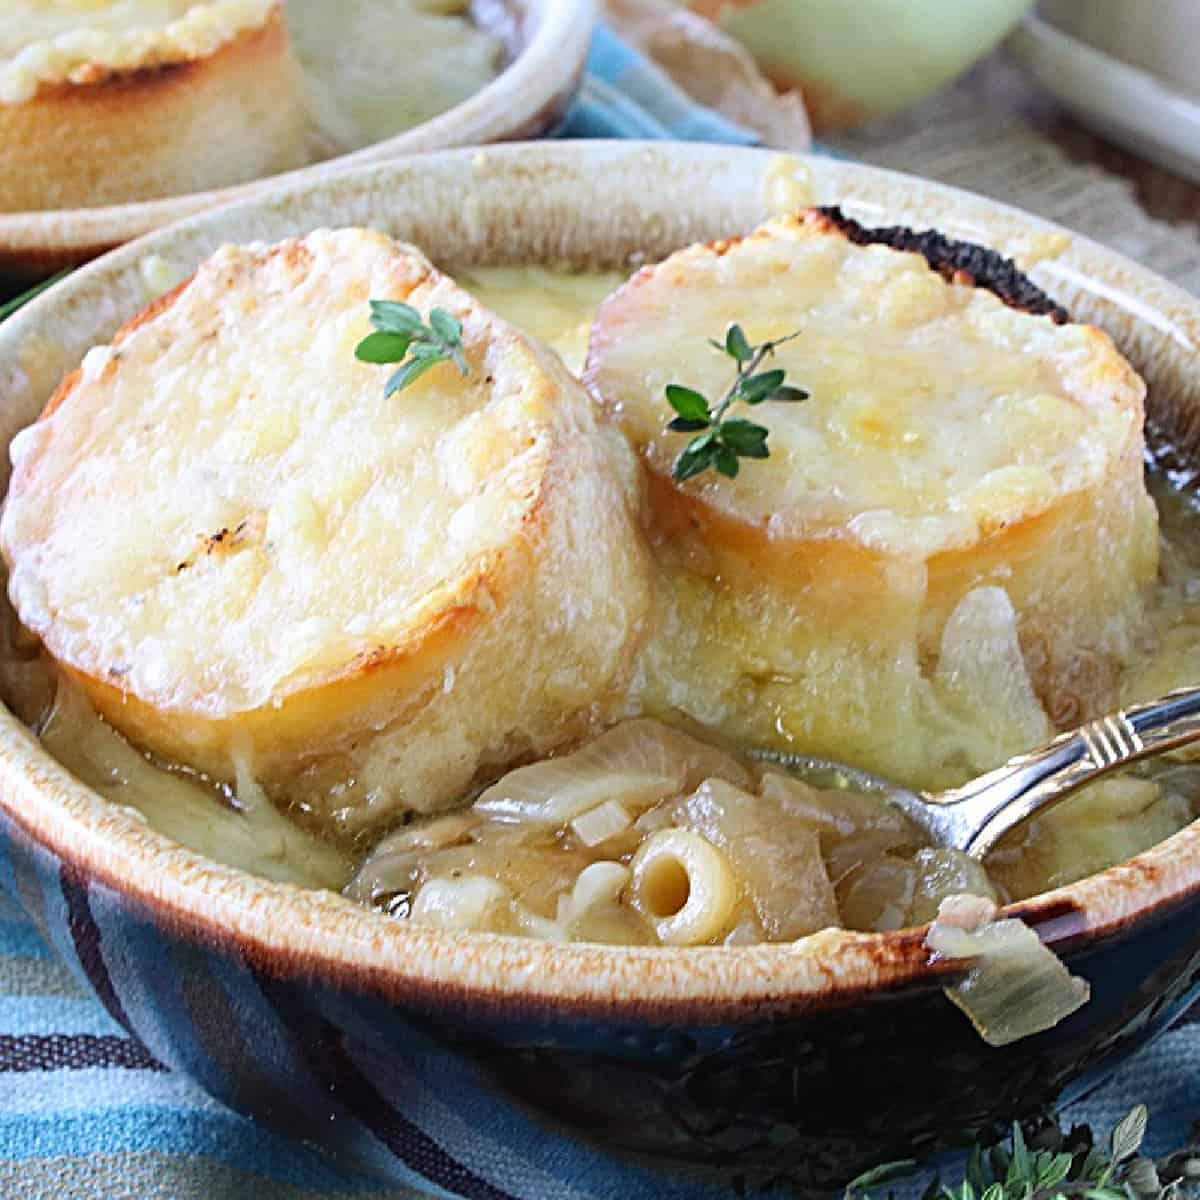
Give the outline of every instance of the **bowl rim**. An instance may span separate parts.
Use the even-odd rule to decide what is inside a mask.
[[[1194,181],[1200,181],[1200,154],[1195,150],[1200,129],[1200,101],[1172,81],[1116,57],[1045,18],[1031,13],[1025,16],[1009,37],[1008,48],[1027,73],[1085,124]]]
[[[162,925],[228,951],[272,974],[313,978],[407,1003],[459,1004],[517,1016],[549,1010],[614,1017],[711,1023],[851,1005],[886,991],[941,987],[962,969],[929,953],[922,928],[875,934],[829,929],[796,942],[734,947],[620,947],[551,943],[513,936],[442,931],[389,919],[338,895],[263,880],[188,851],[75,780],[9,711],[0,706],[0,814],[54,855],[73,878],[110,887]],[[1120,255],[1029,214],[955,188],[860,164],[754,149],[680,143],[598,142],[537,143],[448,151],[307,181],[209,212],[115,250],[45,292],[0,328],[0,362],[71,300],[196,232],[214,233],[235,216],[276,209],[295,219],[294,205],[318,205],[359,188],[375,197],[406,179],[460,176],[485,164],[495,179],[535,187],[538,169],[609,178],[622,168],[746,172],[767,183],[780,166],[829,181],[885,213],[901,198],[939,228],[948,214],[1007,248],[1015,236],[1044,258],[1059,281],[1091,280],[1097,293],[1123,296],[1130,312],[1190,358],[1200,346],[1200,300]],[[1027,921],[1047,944],[1069,954],[1200,896],[1200,819],[1125,863],[1004,909]]]
[[[455,147],[515,140],[544,132],[558,118],[581,82],[597,13],[596,0],[491,0],[492,7],[517,8],[522,19],[529,22],[529,37],[498,75],[480,90],[429,120],[395,135],[343,155],[224,188],[204,190],[150,200],[76,209],[0,212],[0,270],[45,272],[63,265],[75,265],[126,242],[206,210],[282,187],[294,186],[328,174],[417,153]]]

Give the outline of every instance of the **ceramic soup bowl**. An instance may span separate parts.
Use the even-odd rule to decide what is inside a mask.
[[[867,1164],[923,1152],[1048,1105],[1107,1071],[1179,1015],[1200,986],[1200,823],[1123,865],[1012,907],[1093,988],[1090,1002],[1052,1030],[999,1049],[987,1046],[942,992],[963,966],[931,960],[920,929],[878,935],[829,930],[796,943],[717,948],[611,948],[447,932],[387,918],[333,894],[262,881],[190,853],[81,785],[6,711],[0,714],[0,879],[116,1019],[160,1061],[192,1077],[223,1103],[325,1148],[346,1165],[443,1195],[540,1200],[550,1196],[648,1198],[732,1195],[732,1176],[804,1187],[836,1184]],[[1152,420],[1176,431],[1185,452],[1200,428],[1196,364],[1200,302],[1117,255],[1014,210],[941,186],[853,164],[721,147],[595,142],[451,151],[325,178],[206,214],[113,252],[52,289],[0,329],[0,436],[5,441],[36,416],[62,373],[148,301],[140,263],[151,253],[184,270],[227,241],[272,240],[323,225],[368,224],[420,245],[440,264],[529,263],[616,265],[656,258],[690,241],[750,229],[772,211],[834,201],[864,223],[927,226],[1002,249],[1077,316],[1105,327],[1149,381]]]
[[[288,173],[226,188],[93,208],[0,214],[0,283],[36,278],[85,261],[113,247],[191,215],[285,184],[297,183],[327,173],[425,151],[543,136],[563,119],[582,78],[595,17],[595,0],[476,0],[471,9],[480,24],[502,40],[507,57],[505,68],[478,92],[427,121],[355,151],[312,164]]]

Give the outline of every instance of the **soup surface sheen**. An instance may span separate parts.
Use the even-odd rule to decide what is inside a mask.
[[[6,698],[54,755],[87,784],[192,849],[249,871],[311,887],[337,888],[398,918],[556,939],[645,944],[790,940],[831,924],[866,930],[893,929],[930,920],[943,897],[965,891],[1002,900],[1025,898],[1126,859],[1177,831],[1200,813],[1200,769],[1168,759],[1087,789],[1013,835],[980,866],[957,852],[932,849],[902,816],[877,799],[844,792],[824,792],[655,720],[633,718],[572,754],[511,772],[454,813],[404,826],[371,846],[322,842],[276,811],[249,775],[228,787],[141,755],[91,712],[77,691],[56,681],[6,605],[3,684]],[[1139,666],[1121,681],[1124,702],[1147,698],[1196,679],[1200,672],[1200,514],[1191,495],[1150,464],[1149,483],[1160,514],[1161,566],[1151,608],[1153,637]],[[592,317],[601,300],[624,279],[617,273],[574,274],[542,268],[485,268],[455,272],[460,282],[501,315],[553,345],[576,373],[583,364]],[[1017,662],[987,662],[970,710],[934,715],[966,726],[995,717],[995,706],[1024,696],[1032,711],[1004,714],[1014,728],[1051,730],[1030,689],[1005,686],[1004,672],[1025,669]],[[645,679],[631,715],[672,720],[670,705]]]

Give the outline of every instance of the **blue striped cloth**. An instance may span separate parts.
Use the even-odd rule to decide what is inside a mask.
[[[168,1072],[122,1030],[52,954],[15,903],[0,892],[0,1197],[27,1200],[232,1200],[253,1194],[256,1200],[347,1200],[353,1196],[392,1200],[417,1200],[418,1194],[336,1171],[320,1154],[231,1113],[183,1077]],[[1146,1147],[1148,1154],[1162,1155],[1182,1145],[1191,1120],[1200,1114],[1200,1024],[1185,1020],[1127,1063],[1116,1079],[1065,1109],[1065,1119],[1107,1130],[1138,1100],[1148,1102],[1154,1115]],[[573,1193],[577,1200],[629,1200],[579,1179]],[[920,1189],[910,1184],[900,1194],[915,1197]],[[697,1192],[712,1200],[710,1187]]]
[[[601,25],[594,34],[582,87],[559,133],[564,138],[613,138],[718,142],[746,145],[756,144],[756,136],[713,110],[695,103],[656,65]]]
[[[121,1029],[50,952],[16,904],[0,895],[0,1197],[57,1200],[216,1200],[253,1195],[256,1200],[339,1200],[343,1197],[388,1197],[392,1200],[415,1200],[415,1193],[380,1188],[376,1183],[339,1172],[316,1152],[263,1129],[225,1109],[184,1078],[167,1071]],[[691,101],[662,72],[602,27],[594,38],[585,83],[559,134],[568,137],[670,138],[752,144],[754,135]],[[1067,1109],[1067,1118],[1107,1129],[1136,1100],[1148,1102],[1153,1115],[1147,1149],[1160,1155],[1184,1141],[1190,1119],[1200,1117],[1200,1025],[1181,1024],[1131,1061],[1116,1080]],[[588,1200],[625,1200],[592,1189]]]

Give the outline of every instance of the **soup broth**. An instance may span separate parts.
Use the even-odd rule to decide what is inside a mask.
[[[510,772],[448,814],[411,822],[371,844],[331,842],[306,830],[303,813],[281,814],[256,785],[249,766],[231,786],[141,754],[94,714],[72,684],[56,679],[5,603],[3,682],[5,700],[79,779],[185,845],[238,868],[305,886],[337,889],[398,919],[564,940],[643,944],[736,943],[791,940],[832,924],[863,930],[894,929],[930,920],[944,896],[967,892],[1003,901],[1035,895],[1131,857],[1188,824],[1200,810],[1200,768],[1169,758],[1087,789],[1008,838],[981,865],[957,852],[930,847],[908,821],[879,797],[816,790],[772,768],[765,768],[672,712],[669,697],[644,670],[631,697],[629,718],[574,753]],[[1151,606],[1145,654],[1119,683],[1123,702],[1145,699],[1200,678],[1200,514],[1186,485],[1151,462],[1147,473],[1160,516],[1161,567]],[[490,268],[456,273],[459,280],[497,312],[556,347],[574,371],[582,369],[593,312],[623,276],[532,268]],[[967,699],[931,690],[929,719],[954,733],[937,782],[955,783],[1042,739],[1052,727],[1028,687],[995,688],[1015,663],[985,663],[986,685]],[[672,586],[694,586],[679,574]]]
[[[1194,817],[1200,798],[1200,769],[1186,764],[1154,765],[1137,774],[1095,784],[981,863],[957,850],[930,846],[922,832],[882,796],[816,788],[771,766],[763,766],[652,720],[638,719],[615,726],[578,752],[511,771],[462,811],[414,824],[385,837],[369,855],[347,890],[357,899],[394,915],[445,926],[568,940],[640,944],[787,942],[832,925],[878,933],[930,922],[946,897],[968,894],[999,902],[1022,897],[1112,864],[1169,835]]]

